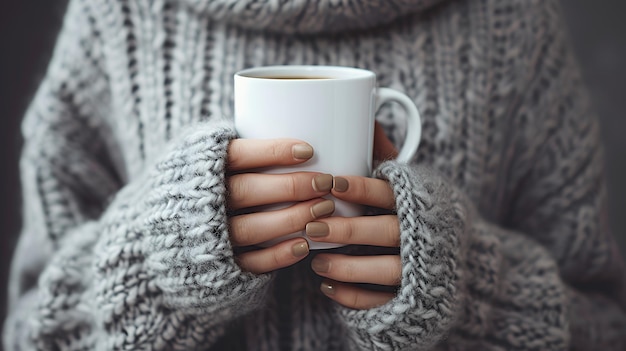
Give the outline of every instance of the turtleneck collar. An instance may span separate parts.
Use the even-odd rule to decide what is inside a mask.
[[[201,15],[206,15],[218,21],[223,21],[247,28],[286,33],[316,33],[363,29],[389,23],[399,17],[423,11],[437,4],[448,0],[180,0],[187,4],[194,11]]]

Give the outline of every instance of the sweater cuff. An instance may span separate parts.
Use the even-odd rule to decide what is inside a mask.
[[[447,333],[452,326],[459,307],[457,290],[461,281],[460,270],[457,266],[462,246],[460,238],[466,229],[466,220],[468,215],[457,194],[442,178],[426,168],[413,167],[389,161],[380,165],[375,172],[375,176],[386,180],[390,183],[396,198],[396,208],[401,231],[401,242],[400,251],[402,266],[402,277],[400,286],[396,297],[386,304],[369,310],[353,310],[341,307],[339,311],[351,331],[351,337],[360,349],[381,350],[421,349],[431,347]]]
[[[226,203],[227,193],[225,172],[229,142],[236,137],[233,126],[226,122],[213,122],[196,126],[172,143],[171,149],[152,167],[142,190],[131,196],[126,196],[125,204],[117,205],[116,224],[107,226],[112,230],[126,230],[126,234],[118,233],[112,237],[140,235],[145,249],[146,268],[153,277],[152,281],[163,293],[165,307],[193,314],[217,313],[232,316],[245,313],[261,305],[265,297],[270,275],[256,275],[242,271],[236,263],[230,242]],[[140,208],[135,219],[132,213]],[[139,233],[131,233],[138,229]]]

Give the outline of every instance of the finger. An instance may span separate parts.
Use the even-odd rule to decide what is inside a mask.
[[[361,256],[354,256],[335,254],[318,254],[311,262],[311,267],[318,275],[338,281],[350,283],[363,283],[393,286],[400,284],[401,276],[401,261],[399,255]]]
[[[311,172],[295,172],[297,173],[273,174],[265,174],[255,173],[237,174],[228,178],[229,195],[228,202],[231,209],[235,210],[243,208],[285,202],[300,201],[304,201],[319,197],[328,194],[332,186],[332,176],[327,174],[323,174]]]
[[[321,285],[320,290],[327,296],[333,300],[346,307],[356,309],[368,309],[380,306],[390,301],[394,298],[395,294],[386,292],[374,291],[364,289],[352,285],[330,280],[325,280]]]
[[[369,245],[385,247],[400,247],[400,232],[398,219],[396,215],[381,215],[379,216],[347,217],[335,217],[327,218],[306,224],[306,232],[308,237],[314,241],[359,245]]]
[[[398,153],[397,149],[387,136],[384,131],[381,125],[377,122],[375,123],[374,140],[374,160],[385,160],[394,159],[397,157]]]
[[[303,230],[308,222],[314,219],[333,214],[335,208],[333,200],[317,199],[309,201],[302,202],[290,207],[276,211],[260,212],[235,216],[230,219],[230,238],[233,246],[246,246],[253,245],[277,238],[286,235]]]
[[[229,171],[236,171],[263,167],[292,165],[301,163],[306,161],[313,157],[314,151],[310,145],[302,141],[294,139],[234,139],[229,143],[228,150],[227,167]]]
[[[239,254],[236,258],[236,260],[242,270],[256,274],[260,274],[269,272],[292,265],[301,260],[308,255],[309,251],[308,243],[301,238],[297,238],[279,243],[271,247]]]
[[[350,202],[391,210],[395,209],[395,197],[393,191],[387,182],[380,179],[355,176],[343,176],[341,177],[334,177],[333,182],[332,194],[337,198]]]

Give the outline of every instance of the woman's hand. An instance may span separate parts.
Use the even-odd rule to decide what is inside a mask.
[[[394,297],[393,293],[365,289],[350,283],[363,283],[381,285],[392,287],[400,285],[401,273],[400,255],[353,256],[337,254],[320,253],[312,261],[312,268],[318,274],[326,278],[321,287],[323,292],[332,299],[347,307],[358,309],[366,309],[384,304]],[[399,247],[400,243],[399,223],[396,215],[378,215],[346,218],[342,217],[331,217],[310,222],[306,226],[306,231],[309,238],[314,241],[359,245],[369,245],[383,247]],[[335,177],[332,193],[336,198],[351,202],[390,210],[394,209],[394,195],[387,182],[383,180],[354,176]]]
[[[248,208],[285,202],[297,202],[292,206],[284,209],[236,215],[230,218],[230,240],[236,251],[241,248],[248,247],[306,229],[306,223],[331,215],[334,210],[334,202],[320,197],[329,194],[332,185],[332,175],[310,172],[299,172],[283,174],[267,174],[253,173],[255,169],[264,167],[287,166],[299,164],[305,162],[313,156],[313,150],[311,146],[301,141],[290,139],[258,140],[250,139],[235,139],[230,143],[228,151],[228,204],[231,211],[240,212]],[[236,255],[237,262],[243,270],[258,274],[269,272],[294,264],[308,255],[309,251],[307,241],[303,238],[295,238],[278,243],[271,247],[255,250],[246,250]]]
[[[381,305],[391,300],[395,293],[365,289],[354,284],[359,283],[373,284],[394,287],[400,284],[402,267],[399,255],[353,256],[324,253],[320,253],[311,261],[312,269],[318,274],[326,278],[320,289],[330,298],[347,307],[358,309],[366,309]],[[383,247],[400,247],[400,233],[397,215],[378,215],[346,218],[342,217],[331,217],[310,222],[306,226],[307,236],[314,241],[348,244],[369,245]],[[356,176],[334,177],[332,196],[350,202],[388,210],[395,209],[395,197],[388,183],[384,180]],[[375,135],[375,157],[380,160],[396,157],[397,151],[385,135],[382,129],[377,123]]]

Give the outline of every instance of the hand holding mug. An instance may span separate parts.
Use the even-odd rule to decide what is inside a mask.
[[[390,214],[350,217],[328,217],[308,223],[305,230],[310,240],[349,245],[366,245],[389,248],[396,248],[400,246],[400,230],[397,215],[391,213],[395,208],[395,197],[389,184],[384,180],[358,176],[339,176],[334,178],[334,186],[331,192],[334,197],[350,203],[359,204],[386,210]],[[316,255],[311,263],[312,269],[319,275],[326,278],[321,285],[321,290],[326,296],[347,307],[357,309],[366,309],[381,305],[391,300],[396,295],[388,289],[381,291],[366,289],[355,284],[360,283],[379,285],[393,288],[400,284],[402,266],[399,254],[391,255],[357,256],[321,252]],[[377,123],[374,144],[374,155],[376,160],[386,160],[397,157],[397,151]]]
[[[231,243],[236,249],[249,247],[280,238],[291,233],[303,230],[308,222],[331,215],[334,211],[334,201],[321,198],[329,194],[332,186],[332,175],[315,172],[297,172],[278,174],[255,173],[254,170],[260,168],[298,165],[307,161],[315,154],[310,145],[298,140],[290,139],[273,139],[269,140],[249,139],[236,139],[229,144],[227,172],[232,173],[228,177],[228,206],[233,211],[239,211],[249,208],[293,201],[295,205],[274,211],[264,211],[240,214],[230,217],[230,235]],[[310,246],[303,237],[295,237],[262,249],[246,251],[237,255],[237,261],[242,269],[258,274],[265,273],[294,264],[308,255]]]
[[[383,180],[357,176],[333,177],[327,174],[311,172],[296,172],[287,174],[237,173],[229,177],[229,205],[233,210],[283,201],[298,202],[290,207],[275,211],[258,212],[233,216],[230,221],[231,243],[236,247],[244,247],[258,244],[304,228],[310,240],[342,244],[354,244],[390,247],[398,247],[400,240],[398,221],[395,215],[351,217],[329,217],[333,210],[332,201],[320,197],[331,192],[337,198],[352,203],[393,210],[395,200],[389,185]],[[394,297],[393,293],[366,290],[351,283],[366,283],[393,286],[399,284],[401,266],[399,255],[371,256],[349,256],[336,254],[320,253],[312,261],[312,269],[320,275],[327,278],[322,284],[321,289],[327,296],[345,306],[357,309],[369,308],[385,303]],[[266,140],[238,139],[231,142],[228,155],[228,168],[230,172],[239,172],[269,166],[286,166],[304,163],[312,156],[312,148],[307,144],[297,140],[287,139]],[[297,263],[309,254],[308,242],[299,236],[269,247],[237,254],[237,260],[242,269],[258,274],[269,272]],[[398,153],[377,124],[376,128],[374,156],[378,159],[390,159]]]

